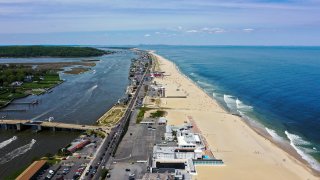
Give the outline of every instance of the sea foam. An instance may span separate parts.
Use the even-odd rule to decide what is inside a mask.
[[[284,141],[284,139],[276,133],[276,131],[272,129],[270,129],[266,127],[267,128],[265,128],[268,133],[274,140],[279,142]]]
[[[246,105],[241,101],[237,98],[236,101],[236,106],[238,110],[249,111],[250,111],[254,108],[252,106]]]
[[[310,150],[309,148],[303,147],[299,147],[302,145],[310,145],[311,143],[302,139],[300,136],[293,134],[292,134],[287,131],[285,131],[285,133],[290,141],[290,145],[295,149],[300,156],[310,164],[312,168],[318,171],[320,171],[320,166],[319,162],[312,157],[312,156],[308,154],[308,150]]]
[[[230,110],[236,110],[237,109],[236,104],[236,100],[232,97],[234,96],[228,95],[225,94],[224,96],[224,100],[227,106]]]

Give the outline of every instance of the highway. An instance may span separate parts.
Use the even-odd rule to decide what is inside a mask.
[[[101,147],[98,151],[93,161],[92,162],[92,169],[97,169],[97,172],[91,178],[91,170],[90,172],[87,176],[83,175],[81,179],[91,179],[96,180],[100,179],[101,175],[101,171],[103,167],[105,167],[108,161],[112,155],[115,150],[116,152],[116,147],[120,142],[121,138],[120,138],[126,123],[130,120],[130,117],[135,108],[135,104],[137,100],[139,94],[144,83],[145,79],[147,73],[150,68],[150,63],[149,63],[147,68],[142,77],[142,79],[134,95],[130,101],[127,109],[124,116],[123,117],[120,122],[117,126],[113,128],[108,136],[101,145]]]

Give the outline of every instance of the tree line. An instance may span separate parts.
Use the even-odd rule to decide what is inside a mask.
[[[58,46],[0,46],[0,57],[53,57],[84,57],[101,56],[105,54],[109,54],[114,52],[111,51],[107,51],[94,48],[90,47],[80,47]]]

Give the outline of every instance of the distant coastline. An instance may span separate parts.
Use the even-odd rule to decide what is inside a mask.
[[[115,53],[112,51],[108,51],[95,48],[91,47],[80,47],[58,46],[41,46],[38,45],[34,46],[0,46],[0,58],[20,58],[41,57],[64,57],[68,58],[75,57],[89,57],[100,56]]]

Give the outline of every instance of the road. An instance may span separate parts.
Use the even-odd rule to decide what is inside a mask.
[[[81,179],[90,179],[97,180],[100,178],[101,174],[102,166],[106,167],[105,166],[109,159],[115,149],[116,145],[120,143],[121,138],[120,138],[126,123],[130,118],[131,115],[135,108],[135,104],[137,100],[139,94],[144,83],[145,79],[147,73],[150,68],[150,62],[148,67],[144,73],[141,81],[137,88],[137,89],[134,95],[130,101],[127,109],[124,116],[120,121],[119,125],[112,129],[110,133],[106,139],[102,143],[101,147],[98,151],[95,158],[93,159],[92,164],[93,169],[97,169],[97,172],[91,177],[92,172],[91,170],[88,176],[81,177],[83,178]]]

